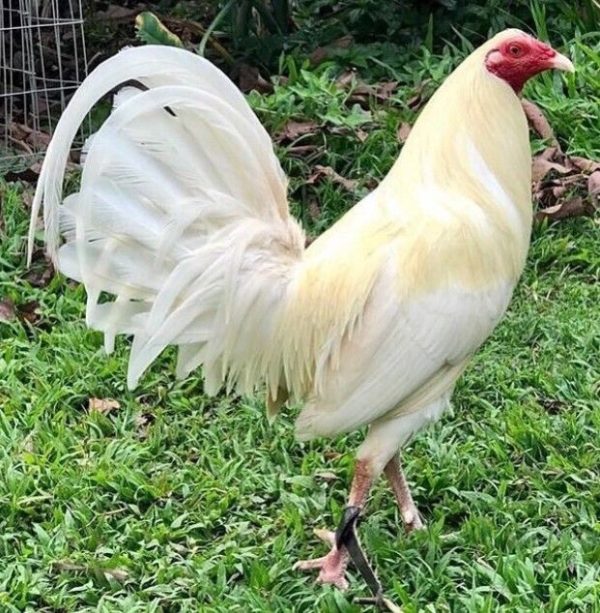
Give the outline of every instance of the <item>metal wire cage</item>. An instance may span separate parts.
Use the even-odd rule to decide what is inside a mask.
[[[0,5],[0,173],[10,169],[34,162],[42,156],[49,141],[49,135],[73,92],[84,77],[87,63],[84,33],[84,20],[81,0],[5,0]]]

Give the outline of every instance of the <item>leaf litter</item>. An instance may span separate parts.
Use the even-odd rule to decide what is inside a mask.
[[[600,162],[579,156],[569,156],[563,152],[550,124],[538,106],[527,100],[522,100],[523,108],[532,129],[550,145],[533,157],[532,168],[532,184],[533,200],[537,207],[536,220],[548,219],[552,221],[585,215],[593,215],[600,207],[599,199],[600,193]]]
[[[88,399],[88,413],[96,413],[107,414],[111,412],[120,408],[121,404],[117,400],[92,397]]]
[[[39,303],[34,300],[16,304],[9,298],[2,298],[0,301],[0,323],[6,323],[17,320],[33,325],[37,324],[41,317],[39,310]]]

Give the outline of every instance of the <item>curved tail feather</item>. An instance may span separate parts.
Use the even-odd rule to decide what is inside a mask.
[[[202,364],[207,393],[216,392],[224,382],[247,394],[265,377],[270,389],[277,390],[282,369],[274,336],[285,303],[287,287],[304,250],[304,233],[288,212],[285,177],[272,148],[271,140],[237,88],[209,62],[180,49],[152,46],[125,50],[93,71],[75,94],[58,125],[44,161],[33,207],[29,249],[31,253],[34,222],[43,201],[47,249],[61,271],[85,284],[87,295],[87,325],[104,332],[106,350],[111,351],[116,333],[134,334],[127,383],[133,388],[143,372],[168,344],[179,346],[177,374],[183,376]],[[129,88],[116,100],[112,114],[88,143],[79,192],[60,202],[67,155],[78,126],[93,104],[122,81],[135,79],[148,88],[143,91]],[[59,248],[59,230],[67,241]],[[106,293],[116,298],[107,302]]]

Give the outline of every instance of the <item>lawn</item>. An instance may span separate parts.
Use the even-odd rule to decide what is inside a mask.
[[[58,276],[43,279],[43,258],[28,272],[24,257],[30,187],[17,184],[1,184],[0,283],[0,355],[0,611],[360,611],[351,600],[367,591],[357,574],[348,593],[314,585],[314,577],[291,571],[294,561],[326,552],[311,529],[336,524],[343,507],[360,433],[330,441],[297,444],[293,436],[294,409],[269,426],[262,398],[205,398],[197,375],[177,383],[172,352],[160,358],[133,393],[124,386],[129,341],[121,339],[111,357],[103,353],[101,336],[84,328],[84,289]],[[405,469],[428,529],[405,537],[391,492],[380,482],[369,501],[369,515],[360,529],[365,546],[390,596],[406,613],[452,611],[600,611],[600,599],[600,225],[598,216],[535,225],[527,268],[507,316],[464,374],[454,397],[454,408],[404,450]],[[290,59],[285,70],[289,79],[267,95],[251,94],[250,101],[279,144],[278,152],[291,178],[292,206],[313,235],[324,230],[386,173],[398,151],[397,126],[415,119],[407,103],[426,78],[433,88],[461,57],[456,50],[439,56],[423,52],[393,71],[400,84],[388,99],[372,95],[359,105],[348,88],[334,85],[335,64],[327,63],[310,72]],[[590,37],[571,42],[568,51],[580,69],[575,76],[544,75],[525,92],[546,111],[566,152],[600,158],[598,47],[590,47]],[[315,126],[308,135],[281,136],[290,120]],[[307,183],[317,164],[332,167],[352,185],[327,174]],[[111,410],[88,410],[90,398],[119,401]],[[375,78],[375,71],[360,73],[365,82]],[[388,69],[377,64],[377,79]]]

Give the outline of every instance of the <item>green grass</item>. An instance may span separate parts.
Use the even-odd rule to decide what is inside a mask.
[[[292,572],[293,561],[326,550],[311,534],[312,527],[333,526],[342,511],[360,434],[307,444],[294,442],[292,411],[268,427],[261,399],[206,398],[197,377],[175,382],[172,353],[160,359],[133,394],[124,389],[128,342],[121,339],[113,356],[104,356],[100,335],[84,328],[84,290],[58,276],[42,289],[28,283],[23,254],[27,217],[19,185],[4,186],[0,233],[0,296],[20,305],[37,300],[41,319],[33,325],[17,320],[0,327],[0,611],[359,611],[351,597],[367,592],[360,578],[348,594],[313,585],[313,576]],[[429,529],[406,538],[391,494],[382,483],[375,488],[360,534],[390,597],[408,613],[419,611],[590,611],[600,611],[600,371],[600,250],[600,225],[597,219],[577,219],[549,227],[536,226],[527,269],[506,318],[477,356],[458,385],[453,410],[406,449],[404,466]],[[253,96],[251,101],[272,133],[290,119],[317,119],[325,128],[301,141],[317,148],[305,157],[290,157],[284,147],[279,151],[291,178],[293,207],[315,234],[323,230],[385,174],[398,150],[395,134],[399,122],[414,118],[405,103],[423,77],[440,81],[457,60],[424,56],[394,66],[403,83],[391,101],[362,110],[347,104],[347,94],[332,88],[332,64],[311,72],[294,71],[289,83],[268,97]],[[599,156],[598,77],[589,53],[599,53],[581,43],[571,45],[582,66],[567,82],[550,76],[531,86],[528,94],[545,108],[564,146],[579,154]],[[303,185],[314,164],[326,164],[359,183],[353,194],[326,180],[312,187]],[[89,397],[116,398],[122,406],[106,416],[86,411]],[[322,215],[311,219],[306,202],[318,201]],[[363,143],[356,136],[358,125],[369,135]]]

